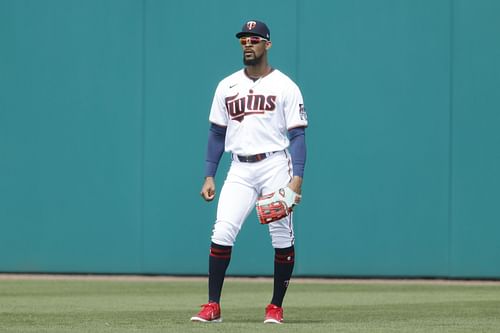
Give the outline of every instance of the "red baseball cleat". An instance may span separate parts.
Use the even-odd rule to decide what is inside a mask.
[[[281,324],[283,323],[283,308],[277,306],[273,304],[269,304],[266,308],[265,318],[264,323],[268,323]]]
[[[221,311],[219,304],[214,302],[210,302],[201,306],[202,308],[199,313],[195,316],[191,317],[191,321],[200,322],[210,322],[217,323],[222,322]]]

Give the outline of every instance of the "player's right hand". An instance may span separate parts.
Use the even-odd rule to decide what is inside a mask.
[[[206,177],[200,193],[200,194],[206,202],[207,201],[212,201],[215,197],[215,185],[214,178],[212,177]]]

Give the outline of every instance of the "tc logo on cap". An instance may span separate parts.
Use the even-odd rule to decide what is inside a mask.
[[[254,21],[248,21],[246,25],[248,29],[248,30],[252,30],[254,27],[255,29],[255,27],[257,23]]]

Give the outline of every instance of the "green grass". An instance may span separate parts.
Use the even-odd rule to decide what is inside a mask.
[[[272,285],[268,280],[245,281],[232,279],[225,282],[222,306],[224,322],[220,324],[190,323],[189,318],[198,311],[198,307],[206,299],[206,281],[156,281],[32,280],[0,280],[0,332],[180,332],[226,332],[230,333],[247,332],[312,332],[316,333],[333,332],[397,332],[401,333],[408,332],[500,332],[500,285],[444,285],[396,283],[381,284],[377,283],[331,283],[292,282],[285,303],[285,325],[263,325],[264,308],[270,299]]]

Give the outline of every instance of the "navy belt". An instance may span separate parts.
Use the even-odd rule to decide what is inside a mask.
[[[238,155],[234,154],[235,157],[238,161],[248,163],[252,163],[260,161],[265,159],[275,153],[276,152],[271,152],[269,153],[263,153],[252,155],[245,156],[241,155]]]

